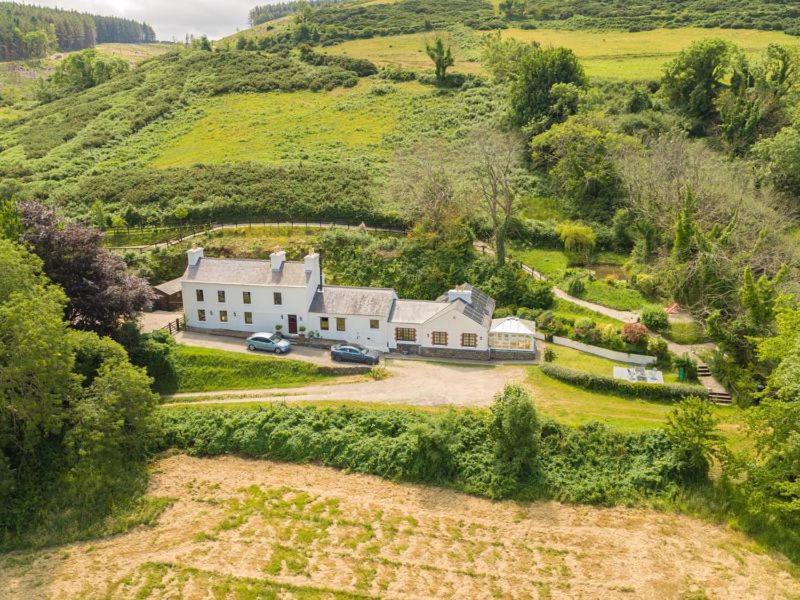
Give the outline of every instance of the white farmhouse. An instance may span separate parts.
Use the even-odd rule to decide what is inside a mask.
[[[283,251],[272,253],[269,260],[218,259],[204,257],[202,248],[188,250],[188,266],[181,280],[183,301],[187,329],[234,334],[262,331],[275,331],[280,324],[282,333],[292,336],[313,334],[323,340],[355,343],[384,352],[398,352],[443,357],[491,358],[490,333],[495,301],[478,289],[466,284],[450,291],[435,301],[406,300],[398,298],[393,289],[334,286],[325,284],[318,253],[308,254],[302,262],[286,261]]]

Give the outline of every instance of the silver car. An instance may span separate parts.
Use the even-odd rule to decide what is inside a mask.
[[[265,332],[259,332],[247,338],[247,344],[248,350],[253,351],[258,350],[270,352],[277,354],[284,354],[290,350],[291,346],[289,341],[281,338],[281,336],[275,333]]]

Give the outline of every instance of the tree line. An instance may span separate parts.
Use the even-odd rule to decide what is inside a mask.
[[[21,60],[42,58],[55,51],[68,52],[92,47],[97,43],[119,42],[124,43],[154,42],[156,38],[153,28],[147,24],[128,19],[100,16],[72,11],[39,7],[3,1],[0,5],[0,60]]]
[[[251,26],[255,26],[301,11],[307,6],[312,6],[314,7],[341,2],[343,0],[294,0],[294,1],[255,6],[249,13],[249,22]]]

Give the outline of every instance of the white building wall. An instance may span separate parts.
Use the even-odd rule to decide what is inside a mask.
[[[424,323],[410,323],[392,322],[388,324],[388,344],[391,349],[401,347],[405,344],[421,346],[431,348],[438,348],[461,349],[461,333],[473,333],[477,335],[477,346],[473,348],[463,348],[470,350],[486,350],[488,346],[488,329],[477,323],[456,310],[446,310]],[[396,342],[395,337],[395,328],[410,328],[416,330],[416,342]],[[447,345],[433,345],[432,340],[434,330],[447,333]]]
[[[366,347],[384,352],[388,350],[388,329],[385,317],[323,313],[310,313],[308,331],[318,332],[323,339],[333,340],[358,344]],[[329,330],[322,330],[320,326],[320,319],[326,316],[329,320]],[[345,318],[345,331],[337,331],[337,318]],[[379,320],[379,329],[371,329],[370,320]]]
[[[451,309],[437,315],[422,325],[423,339],[418,338],[420,345],[432,348],[440,348],[461,349],[461,333],[472,333],[477,335],[477,347],[465,349],[484,350],[488,349],[488,329],[482,325],[477,323],[457,310]],[[447,333],[447,346],[433,345],[432,340],[432,335],[434,331]]]
[[[259,331],[274,331],[276,325],[282,324],[282,333],[288,334],[289,314],[296,314],[298,327],[305,326],[308,330],[308,293],[305,287],[264,286],[183,282],[182,287],[184,310],[187,326],[202,329],[258,332]],[[273,292],[279,292],[282,296],[282,305],[274,305]],[[244,312],[252,312],[253,324],[246,324]],[[247,290],[251,295],[251,304],[244,304],[243,294]],[[219,317],[220,311],[227,311],[229,321],[221,322]],[[196,289],[202,289],[204,293],[204,301],[197,301]],[[217,291],[225,290],[225,303],[219,302]],[[200,309],[205,310],[206,320],[201,322],[197,314]]]

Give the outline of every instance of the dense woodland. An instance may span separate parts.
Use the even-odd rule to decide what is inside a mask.
[[[0,130],[0,198],[6,201],[0,257],[0,318],[15,326],[0,330],[0,365],[19,368],[19,381],[42,381],[35,400],[43,407],[18,428],[11,416],[25,397],[15,392],[0,396],[0,498],[14,507],[0,525],[13,541],[33,513],[68,514],[79,502],[105,511],[118,491],[141,486],[142,465],[153,448],[177,447],[205,455],[231,452],[329,464],[416,481],[437,483],[492,497],[546,497],[593,503],[655,503],[729,521],[799,558],[800,380],[798,213],[800,206],[800,63],[796,49],[773,44],[757,55],[722,40],[699,41],[682,50],[653,80],[625,82],[590,79],[572,49],[525,43],[490,32],[512,24],[631,29],[683,25],[772,28],[795,32],[800,18],[790,3],[669,3],[628,5],[600,2],[502,3],[500,13],[479,0],[404,0],[379,5],[285,5],[255,19],[295,14],[290,23],[215,45],[204,39],[130,70],[98,65],[91,54],[83,54],[43,86],[42,102],[11,114]],[[382,239],[359,232],[331,232],[322,238],[328,270],[339,283],[392,286],[406,297],[430,298],[466,280],[494,295],[502,312],[535,319],[543,331],[619,350],[652,352],[663,365],[697,366],[687,357],[671,356],[657,332],[667,324],[663,308],[642,309],[642,323],[617,325],[559,314],[552,284],[580,297],[593,290],[661,305],[675,300],[690,311],[715,347],[706,360],[746,415],[748,448],[733,451],[719,440],[707,401],[681,400],[666,427],[650,434],[624,435],[596,425],[574,430],[541,421],[525,392],[511,387],[490,413],[440,417],[286,409],[237,414],[174,412],[154,424],[148,375],[157,381],[175,367],[169,340],[139,334],[129,321],[146,300],[139,277],[128,282],[133,297],[102,296],[119,289],[126,265],[100,247],[100,233],[89,227],[261,219],[343,220],[409,228],[409,236]],[[369,97],[388,104],[408,81],[421,93],[398,113],[396,127],[364,155],[330,155],[305,147],[299,157],[269,163],[243,160],[158,168],[150,161],[173,124],[187,132],[213,99],[230,93],[346,91],[369,83]],[[475,46],[486,74],[453,74],[454,55],[446,39],[429,40],[419,51],[430,58],[430,71],[414,71],[321,54],[322,47],[342,40],[445,29],[456,34],[464,29],[487,31]],[[548,283],[533,282],[509,256],[512,251],[563,249],[568,268]],[[64,338],[65,352],[43,366],[15,349],[28,327],[40,344]],[[126,257],[129,267],[169,277],[181,253]],[[602,252],[622,256],[626,280],[599,281],[592,267]],[[103,455],[138,475],[100,493],[109,471],[92,466]],[[599,390],[609,382],[552,366],[542,369],[559,380]],[[289,424],[306,444],[284,444],[263,433]],[[125,418],[144,441],[116,438],[107,423]],[[83,448],[83,427],[105,432],[109,446]],[[495,256],[479,256],[472,245],[477,237],[492,242]],[[65,494],[48,504],[47,492],[66,481]],[[80,282],[105,280],[107,289],[85,289]],[[686,389],[670,388],[670,401],[686,397]],[[525,213],[547,201],[549,215]],[[51,248],[69,244],[74,253],[53,253]],[[43,473],[52,487],[36,487]],[[126,376],[112,381],[112,367]]]
[[[66,52],[90,48],[99,43],[119,42],[124,43],[137,43],[154,42],[156,38],[154,30],[147,24],[117,17],[98,16],[85,13],[40,7],[3,1],[0,5],[0,60],[21,60],[42,58],[56,51]]]

